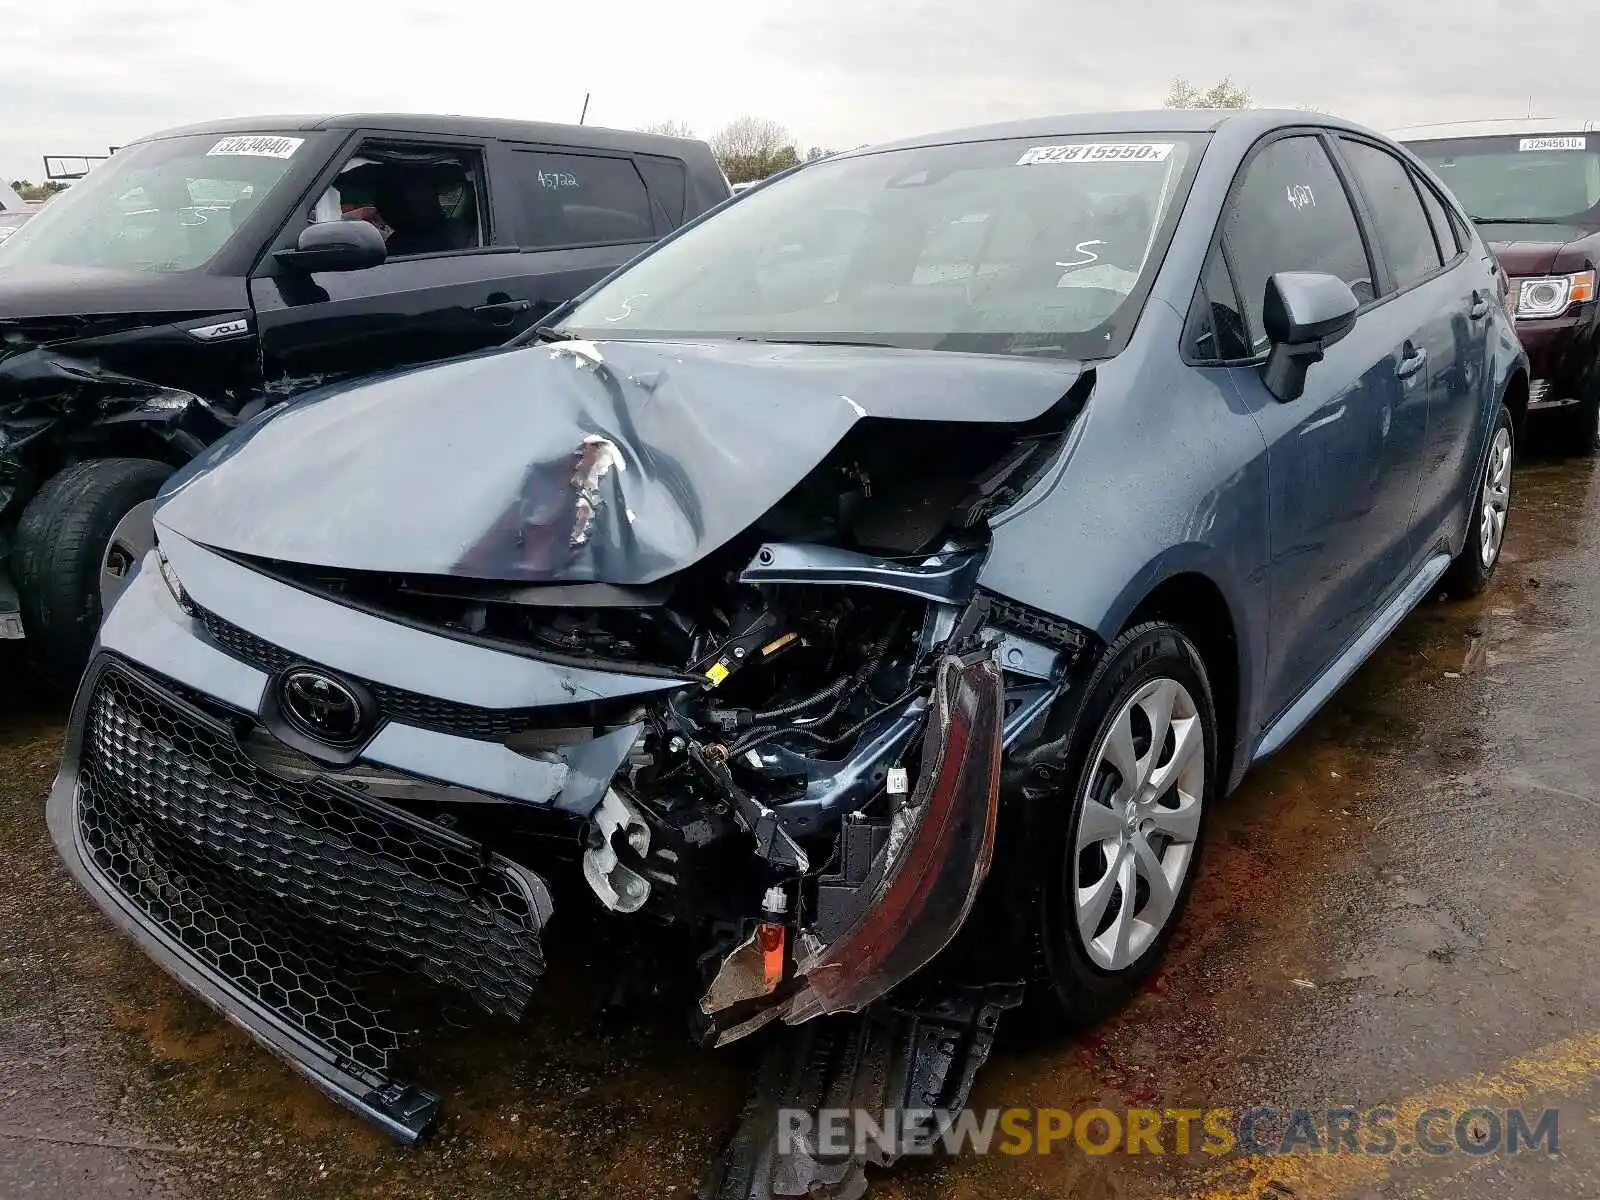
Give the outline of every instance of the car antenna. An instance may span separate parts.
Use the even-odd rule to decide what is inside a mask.
[[[578,125],[583,125],[585,120],[590,97],[590,93],[586,91]]]

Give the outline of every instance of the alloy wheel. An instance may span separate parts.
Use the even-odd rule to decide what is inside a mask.
[[[1503,539],[1510,499],[1512,459],[1512,441],[1510,431],[1502,425],[1497,429],[1490,449],[1480,496],[1480,562],[1486,570],[1493,567],[1498,557]]]
[[[1083,944],[1093,963],[1105,971],[1120,971],[1136,961],[1157,939],[1174,912],[1199,836],[1207,773],[1204,730],[1194,698],[1183,684],[1165,676],[1145,682],[1123,705],[1095,748],[1081,801],[1072,878],[1074,910]]]

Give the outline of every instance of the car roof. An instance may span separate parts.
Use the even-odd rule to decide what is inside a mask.
[[[652,153],[680,157],[687,147],[704,145],[699,140],[589,126],[452,115],[387,113],[383,114],[269,115],[223,119],[167,129],[136,139],[143,142],[195,134],[232,134],[364,129],[385,132],[466,136]]]
[[[886,150],[1027,137],[1216,132],[1225,127],[1250,135],[1289,125],[1325,126],[1360,132],[1372,132],[1360,126],[1323,113],[1299,109],[1161,109],[1068,114],[950,130],[862,148],[849,153],[872,153]]]
[[[1544,117],[1538,118],[1503,118],[1455,121],[1401,127],[1387,132],[1393,140],[1405,143],[1423,141],[1500,136],[1526,136],[1588,132],[1597,129],[1596,119]]]

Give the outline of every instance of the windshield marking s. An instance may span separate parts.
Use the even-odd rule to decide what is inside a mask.
[[[613,315],[609,315],[604,318],[608,323],[615,323],[633,315],[633,304],[637,301],[643,301],[648,297],[648,293],[635,293],[622,299],[619,311]]]

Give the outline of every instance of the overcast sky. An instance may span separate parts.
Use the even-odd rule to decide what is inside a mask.
[[[90,154],[162,127],[223,116],[338,111],[436,111],[574,122],[590,90],[589,122],[629,128],[657,119],[685,119],[700,137],[747,111],[784,122],[802,145],[838,147],[1012,116],[1160,105],[1170,77],[1181,72],[1203,86],[1229,74],[1264,104],[1315,106],[1381,127],[1424,120],[1524,115],[1532,98],[1536,114],[1600,116],[1600,84],[1575,5],[1551,0],[1197,0],[739,0],[661,2],[428,4],[282,0],[269,4],[196,4],[186,0],[0,0],[0,174],[38,179],[43,154]]]

